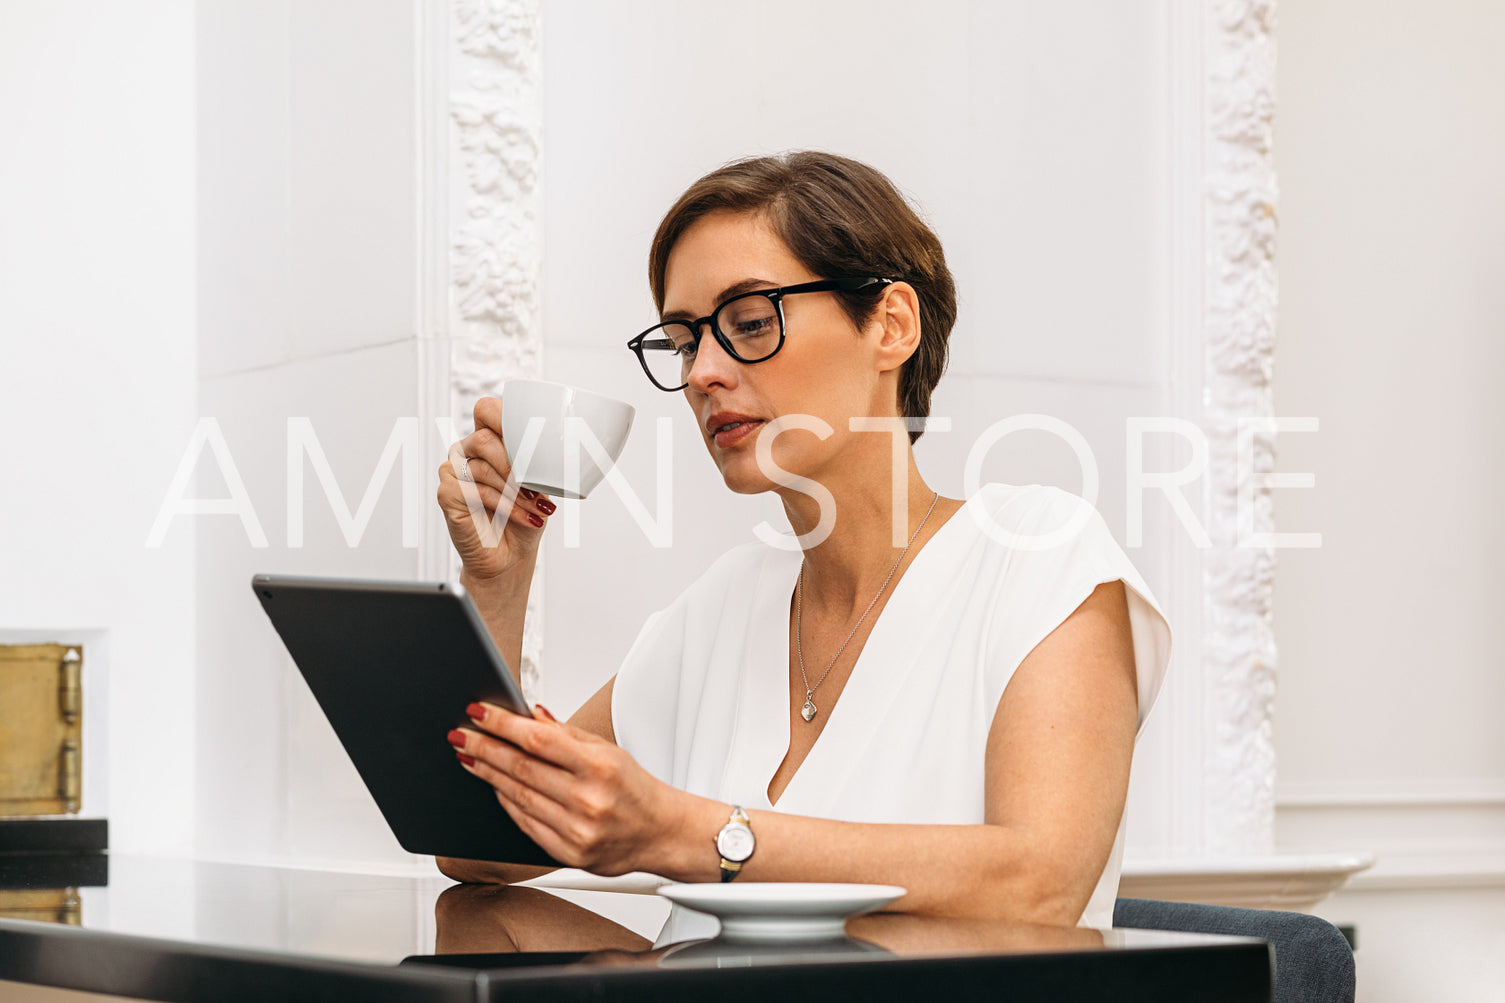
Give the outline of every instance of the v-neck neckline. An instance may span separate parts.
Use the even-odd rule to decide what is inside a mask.
[[[793,592],[804,557],[800,550],[772,555],[765,567],[768,591],[759,590],[760,602],[749,641],[750,649],[771,648],[776,642],[779,654],[760,650],[744,663],[744,699],[752,698],[747,710],[760,720],[746,723],[759,732],[758,724],[768,721],[775,730],[766,749],[754,740],[753,758],[758,760],[759,800],[765,808],[788,810],[790,793],[802,788],[802,778],[827,759],[820,752],[834,742],[829,739],[834,728],[838,735],[850,733],[862,723],[852,717],[879,696],[860,684],[875,682],[863,668],[874,661],[868,654],[876,648],[888,654],[896,650],[898,644],[885,644],[883,636],[900,629],[889,612],[897,605],[902,608],[915,602],[909,595],[919,586],[908,584],[924,578],[926,573],[914,574],[917,565],[933,563],[961,531],[952,528],[983,495],[980,490],[962,502],[919,549],[892,588],[887,602],[879,609],[837,701],[822,712],[831,715],[775,802],[768,795],[769,787],[788,754],[792,737],[790,728],[789,679],[793,669],[789,657],[789,640],[793,622]],[[767,668],[775,663],[781,668],[776,674]],[[770,698],[776,682],[777,701]],[[975,518],[966,518],[966,523],[975,524]]]

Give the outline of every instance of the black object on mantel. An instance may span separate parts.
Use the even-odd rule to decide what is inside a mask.
[[[21,853],[33,854],[41,853],[87,854],[104,852],[108,846],[108,824],[105,818],[45,817],[16,817],[0,818],[0,854]]]
[[[104,886],[108,884],[108,827],[106,818],[21,817],[0,819],[0,890],[50,889]]]

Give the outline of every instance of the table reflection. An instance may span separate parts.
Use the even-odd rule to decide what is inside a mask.
[[[720,968],[743,967],[764,964],[829,962],[834,961],[869,960],[892,956],[893,952],[870,942],[848,936],[843,938],[789,943],[767,942],[743,942],[721,939],[693,941],[672,945],[657,953],[656,963],[663,968],[711,966]]]
[[[43,852],[0,852],[0,918],[18,919],[81,926],[83,921],[82,904],[79,892],[80,887],[104,885],[108,878],[108,859],[103,853]]]
[[[847,924],[847,934],[904,955],[996,953],[1034,953],[1101,949],[1104,945],[1104,934],[1097,929],[1030,924],[1005,920],[917,915],[898,913],[875,913],[852,918]]]
[[[1104,934],[1094,929],[1045,926],[997,920],[887,913],[868,914],[848,920],[845,938],[805,942],[761,943],[720,938],[679,943],[656,949],[647,939],[590,910],[538,888],[513,886],[455,885],[440,893],[435,906],[436,932],[435,957],[419,960],[471,967],[510,967],[517,964],[571,964],[660,967],[742,967],[767,964],[876,960],[881,957],[1025,953],[1095,950],[1104,947]]]
[[[634,953],[647,951],[652,945],[647,939],[596,913],[535,887],[461,884],[444,889],[435,902],[436,955],[615,951]]]

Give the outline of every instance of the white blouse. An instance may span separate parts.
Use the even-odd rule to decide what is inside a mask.
[[[839,701],[820,710],[830,718],[778,801],[781,812],[865,823],[981,824],[984,820],[984,766],[988,733],[1005,686],[1024,657],[1104,582],[1125,582],[1136,662],[1140,727],[1154,702],[1168,663],[1171,633],[1157,602],[1098,514],[1076,495],[1050,487],[991,484],[970,498],[916,554],[873,625]],[[618,671],[611,706],[616,741],[653,775],[685,791],[754,809],[770,810],[767,788],[789,747],[789,617],[802,554],[753,542],[727,552],[667,607],[649,618]],[[1112,852],[1081,919],[1082,926],[1111,927],[1125,831],[1121,820]],[[659,943],[715,935],[716,920],[675,907]]]

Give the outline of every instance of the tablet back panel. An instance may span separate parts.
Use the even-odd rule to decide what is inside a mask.
[[[470,599],[456,586],[438,583],[382,582],[258,575],[251,586],[401,846],[414,853],[530,864],[556,863],[516,827],[487,784],[462,769],[445,737],[450,728],[470,725],[464,707],[479,699],[525,713],[529,711]]]

